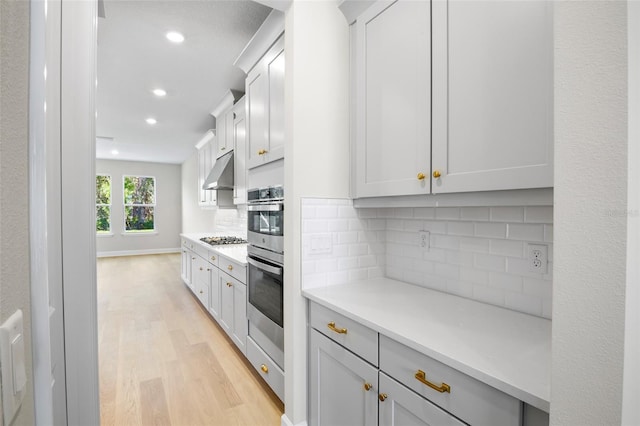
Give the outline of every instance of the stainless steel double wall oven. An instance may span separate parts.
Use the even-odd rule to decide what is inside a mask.
[[[283,276],[284,244],[283,240],[284,212],[284,193],[282,185],[271,187],[248,190],[248,220],[247,239],[249,244],[248,249],[248,299],[247,312],[249,320],[249,335],[271,358],[284,371],[283,293]]]

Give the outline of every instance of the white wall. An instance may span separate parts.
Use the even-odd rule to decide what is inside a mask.
[[[179,237],[182,222],[181,165],[141,162],[106,160],[96,160],[96,173],[110,175],[112,180],[111,228],[113,236],[97,236],[97,251],[99,256],[158,252],[179,251],[180,245]],[[139,175],[156,177],[156,187],[155,228],[157,233],[150,235],[124,235],[123,179],[123,175]]]
[[[629,83],[629,186],[628,192],[629,202],[628,208],[629,214],[627,220],[628,229],[626,308],[624,376],[622,425],[640,425],[640,382],[638,378],[640,374],[640,261],[640,196],[640,2],[634,1],[628,3]]]
[[[285,53],[286,57],[285,80],[285,194],[285,294],[285,419],[295,424],[305,422],[307,417],[306,378],[307,365],[306,346],[306,301],[301,295],[301,198],[308,197],[348,198],[349,192],[349,32],[347,23],[333,1],[313,1],[295,0],[285,14]]]
[[[627,221],[627,25],[626,2],[579,1],[554,3],[555,67],[555,131],[554,254],[555,262],[553,295],[551,425],[606,425],[621,424],[621,413],[624,341]]]
[[[18,309],[22,309],[24,321],[27,382],[27,390],[24,402],[15,420],[14,424],[34,424],[34,412],[31,346],[29,236],[28,126],[29,50],[29,2],[0,1],[0,110],[0,310],[0,323],[2,323]]]
[[[181,229],[181,233],[220,232],[228,232],[232,235],[242,236],[246,236],[247,217],[246,210],[246,206],[241,205],[231,209],[219,209],[215,207],[200,207],[198,204],[198,158],[197,151],[194,150],[194,154],[181,165],[182,218]]]

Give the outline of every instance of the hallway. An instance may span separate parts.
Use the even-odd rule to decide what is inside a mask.
[[[176,254],[102,258],[97,261],[99,349],[101,425],[279,425],[284,407],[220,328],[208,315],[180,280],[180,256]]]

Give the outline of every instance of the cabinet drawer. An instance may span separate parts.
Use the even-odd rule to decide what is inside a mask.
[[[198,242],[192,242],[189,244],[193,246],[192,250],[197,254],[204,259],[208,259],[209,257],[207,248]]]
[[[246,274],[246,265],[241,264],[226,257],[220,256],[218,263],[218,267],[223,271],[230,275],[241,282],[245,284],[247,283]]]
[[[366,360],[377,367],[378,364],[378,333],[371,329],[329,309],[315,303],[310,303],[310,325],[320,332]]]
[[[284,399],[284,373],[259,346],[255,343],[251,337],[247,337],[246,354],[249,361],[252,365],[278,397],[283,401]]]
[[[384,336],[380,336],[380,369],[404,385],[466,422],[475,425],[497,426],[502,425],[519,425],[521,420],[521,402],[514,398],[496,389],[439,362],[425,355]],[[430,387],[418,379],[415,375],[420,371],[425,373],[424,380],[441,389],[448,385],[450,390],[441,392]]]

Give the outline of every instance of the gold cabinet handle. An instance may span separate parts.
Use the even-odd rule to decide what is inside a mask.
[[[203,294],[203,291],[202,290],[198,291],[201,293],[199,294]]]
[[[339,334],[347,334],[347,329],[345,328],[337,328],[335,324],[335,322],[329,322],[327,325],[328,328],[333,331]]]
[[[216,260],[216,257],[215,256],[211,256],[211,260],[214,261]]]
[[[228,265],[227,269],[230,271],[234,270],[233,269],[233,266],[232,265]]]
[[[221,147],[221,150],[226,150],[226,147]]]
[[[433,173],[433,177],[436,178],[440,178],[441,176],[441,172],[438,170],[434,170]]]
[[[196,258],[194,257],[192,257],[192,260],[196,260]]]
[[[425,178],[425,174],[420,172],[420,173],[417,174],[417,179],[420,180],[424,180]]]
[[[386,393],[382,393],[380,394],[379,395],[379,400],[382,402],[386,400],[388,396]]]
[[[207,271],[211,271],[211,269],[209,268],[207,268]]]
[[[268,367],[264,364],[262,364],[261,367],[261,369],[265,374],[268,373]]]
[[[262,149],[258,151],[258,155],[263,155],[267,153],[268,151],[264,149]]]
[[[201,271],[204,269],[201,267],[198,269]]]
[[[232,283],[228,282],[225,284],[229,287],[232,287]]]
[[[444,382],[440,385],[437,385],[427,380],[425,372],[419,369],[415,375],[415,378],[422,383],[435,390],[441,393],[445,392],[450,393],[450,386]]]
[[[365,382],[364,385],[364,389],[365,391],[369,391],[372,387],[373,386],[369,383]]]

